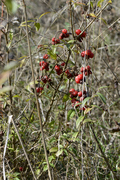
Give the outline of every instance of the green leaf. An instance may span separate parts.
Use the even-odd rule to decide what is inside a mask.
[[[50,162],[56,158],[54,156],[50,156],[48,157],[49,163],[52,163]]]
[[[92,98],[90,97],[85,98],[82,102],[82,107],[84,107],[87,101],[88,101]]]
[[[42,14],[39,18],[39,19],[43,16],[51,12],[46,12]]]
[[[62,104],[58,106],[58,109],[63,110],[65,107],[66,106]]]
[[[93,9],[93,3],[94,2],[90,1],[91,8]]]
[[[12,0],[5,0],[5,4],[9,12],[14,14],[17,10],[18,6],[16,1]]]
[[[9,35],[11,42],[13,38],[13,30],[11,28]]]
[[[82,121],[83,121],[84,117],[85,116],[81,116],[77,119],[76,123],[76,127],[77,129]]]
[[[79,132],[75,132],[74,134],[73,132],[72,139],[76,139],[76,137],[77,137]]]
[[[83,123],[83,124],[87,122],[95,122],[90,119],[85,119]]]
[[[49,150],[52,154],[52,152],[57,152],[58,151],[58,147],[54,147]]]
[[[97,4],[98,7],[101,7],[101,3],[105,0],[99,0]]]
[[[110,87],[108,86],[100,86],[102,87],[98,88],[98,90],[101,89]]]
[[[92,105],[93,108],[95,108],[95,107],[103,111],[103,109],[96,105]]]
[[[72,113],[72,112],[76,111],[74,109],[70,109],[67,114],[67,120],[71,119],[70,118],[70,116]]]
[[[44,172],[48,170],[47,164],[46,166],[45,164],[43,170]]]
[[[106,99],[102,94],[98,92],[97,94],[104,104],[106,104]]]
[[[69,98],[69,94],[65,94],[63,97],[63,102],[66,102]]]
[[[62,149],[60,150],[56,153],[56,156],[58,157],[63,153],[63,149]]]
[[[105,19],[101,18],[98,19],[101,19],[104,23],[105,24],[107,25],[107,23]]]
[[[73,118],[75,114],[75,110],[70,114],[70,118]]]
[[[75,40],[71,40],[67,42],[70,43],[68,44],[73,43],[75,42]]]
[[[52,50],[48,50],[48,53],[52,59],[56,60],[57,59],[57,55],[55,54],[54,53]]]
[[[40,23],[34,23],[35,28],[36,26],[36,31],[39,31],[40,27]]]
[[[11,86],[7,86],[0,89],[0,94],[7,92],[12,90],[14,88]]]

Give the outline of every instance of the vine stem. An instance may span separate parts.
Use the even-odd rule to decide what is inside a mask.
[[[34,72],[32,60],[31,50],[29,36],[28,30],[27,15],[25,0],[23,0],[24,11],[26,26],[26,33],[27,37],[28,49],[30,60],[31,66],[32,76],[34,87],[35,96],[36,100],[38,114],[40,125],[40,127],[42,138],[44,150],[46,160],[48,169],[48,175],[50,180],[52,180],[51,172],[50,170],[50,166],[49,164],[47,150],[45,140],[43,129],[41,116],[40,115],[40,108],[38,99],[36,90],[35,81]]]

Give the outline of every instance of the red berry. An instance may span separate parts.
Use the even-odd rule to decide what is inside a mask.
[[[77,75],[75,78],[75,82],[78,83],[80,83],[80,79]]]
[[[78,91],[75,91],[71,94],[75,97],[77,97],[78,93]]]
[[[79,109],[82,111],[86,111],[84,110],[88,107],[86,107],[86,106]]]
[[[48,76],[44,76],[44,78],[43,76],[41,80],[45,83],[47,83],[48,79]]]
[[[76,99],[74,98],[70,101],[73,103],[77,102],[76,101]]]
[[[91,51],[90,58],[93,58],[94,56],[94,55]]]
[[[80,101],[83,101],[84,99],[84,97],[80,97]]]
[[[83,57],[85,56],[85,52],[84,50],[81,54],[82,58]]]
[[[23,171],[23,167],[19,167],[19,170],[22,171]]]
[[[86,32],[84,31],[81,35],[81,37],[86,37]]]
[[[55,44],[59,44],[60,42],[60,40],[58,39],[56,39]]]
[[[59,39],[63,39],[64,38],[64,34],[62,33],[59,35]]]
[[[75,105],[77,108],[78,106],[79,108],[80,104],[77,104],[81,102],[77,101],[76,100]]]
[[[48,68],[48,65],[50,65],[46,62],[44,62],[42,66],[44,67],[44,69]]]
[[[48,55],[46,53],[43,57],[43,59],[48,59]]]
[[[65,34],[64,35],[65,38],[69,37],[69,34],[67,33]]]
[[[85,67],[86,72],[87,71],[90,71],[91,67],[89,65]]]
[[[78,96],[81,97],[82,95],[82,91],[80,91],[79,93],[78,91]]]
[[[68,68],[65,72],[66,74],[70,74],[70,73]]]
[[[52,42],[55,42],[56,38],[53,37],[52,40]]]
[[[80,31],[82,30],[78,29],[74,32],[78,35],[82,32]]]
[[[55,68],[56,71],[60,71],[60,65],[56,65]]]
[[[85,53],[85,55],[90,56],[91,54],[91,50],[86,50]]]
[[[62,74],[62,70],[61,68],[58,72],[57,70],[57,74],[59,75]]]
[[[37,93],[42,92],[43,88],[44,87],[36,87],[36,91]]]
[[[69,93],[73,93],[75,90],[76,89],[72,88],[69,90]]]
[[[46,62],[42,61],[38,64],[41,66]]]
[[[80,71],[83,73],[85,70],[85,68],[83,67],[81,67]]]
[[[60,66],[64,66],[65,64],[65,62],[64,62],[60,64],[62,65]]]
[[[80,80],[83,80],[83,74],[79,74],[78,76]]]
[[[67,32],[67,30],[66,29],[62,29],[62,33],[66,34]]]

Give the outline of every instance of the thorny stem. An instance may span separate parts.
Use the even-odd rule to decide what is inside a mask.
[[[107,157],[105,155],[99,142],[96,136],[93,128],[91,124],[90,127],[92,131],[94,138],[98,145],[100,151],[108,167],[113,174],[115,179],[118,180],[119,180],[112,168]]]
[[[31,65],[32,76],[34,87],[34,89],[36,101],[38,114],[40,123],[40,127],[43,143],[44,149],[46,161],[47,162],[48,172],[49,179],[52,180],[51,172],[50,170],[50,166],[49,164],[47,150],[45,140],[43,129],[41,116],[40,115],[40,108],[37,95],[35,83],[34,71],[33,67],[32,58],[30,45],[29,36],[28,29],[27,18],[27,14],[25,0],[23,0],[24,10],[26,25],[27,42],[28,44],[28,49]]]

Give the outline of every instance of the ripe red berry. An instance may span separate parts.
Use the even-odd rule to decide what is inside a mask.
[[[86,37],[87,33],[84,31],[81,35],[81,37]]]
[[[75,90],[76,89],[72,88],[69,90],[69,93],[73,93]]]
[[[85,67],[85,71],[90,71],[91,67],[89,65]]]
[[[77,101],[75,103],[75,107],[79,107],[80,105],[81,104],[77,104],[81,102]]]
[[[86,111],[84,110],[88,107],[85,106],[79,109],[82,111]]]
[[[83,80],[83,74],[79,74],[78,76],[80,80]]]
[[[77,102],[76,101],[76,99],[74,98],[70,101],[73,103]]]
[[[82,91],[80,91],[79,93],[78,91],[78,96],[81,97],[82,95]]]
[[[90,58],[93,58],[94,56],[94,55],[91,51]]]
[[[43,59],[48,59],[48,55],[46,53],[43,57]]]
[[[45,83],[47,83],[48,79],[48,76],[44,76],[44,78],[43,76],[41,80]]]
[[[67,30],[66,29],[62,29],[62,33],[66,34],[67,32]]]
[[[91,54],[91,50],[86,50],[85,52],[85,56],[86,54],[89,58]]]
[[[65,64],[65,62],[64,62],[60,64],[62,65],[60,66],[64,66]]]
[[[72,95],[75,97],[77,97],[78,93],[78,91],[74,91],[73,93],[72,91]]]
[[[60,65],[55,65],[55,69],[56,71],[60,71]]]
[[[80,101],[83,101],[84,99],[84,97],[80,97]]]
[[[22,171],[23,171],[23,167],[19,167],[19,170]]]
[[[56,39],[55,44],[59,44],[60,42],[60,40],[58,39]]]
[[[64,38],[64,34],[62,33],[59,35],[59,39],[63,39]]]
[[[80,79],[77,75],[75,78],[75,82],[78,83],[80,83]]]
[[[56,38],[53,37],[52,40],[52,42],[55,42]]]
[[[58,75],[62,74],[62,69],[58,70],[60,71],[56,71]]]
[[[44,87],[36,87],[36,91],[37,93],[42,92],[43,88]]]
[[[80,31],[82,30],[78,29],[74,32],[78,35],[82,32]]]
[[[85,70],[85,68],[83,67],[81,67],[80,71],[83,73]]]
[[[83,57],[85,56],[85,52],[84,50],[81,54],[82,58]]]
[[[42,61],[38,64],[41,66],[46,62]]]

